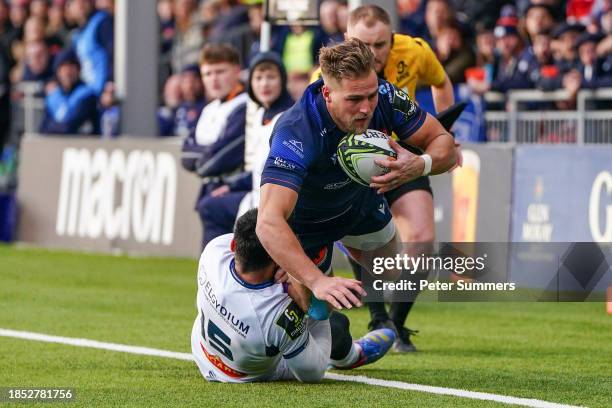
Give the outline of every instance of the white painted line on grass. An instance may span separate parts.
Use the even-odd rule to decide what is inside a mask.
[[[523,398],[494,394],[431,386],[379,379],[362,376],[346,375],[334,373],[326,373],[324,378],[332,380],[352,382],[411,391],[423,392],[440,395],[446,395],[472,399],[492,401],[535,408],[581,408],[576,406],[566,405],[534,399]],[[189,361],[193,360],[191,353],[183,353],[151,348],[96,341],[88,339],[63,337],[31,332],[6,329],[0,328],[0,336],[45,342],[63,344],[81,347],[93,348],[142,355],[170,358]]]
[[[52,343],[66,344],[74,346],[100,349],[143,355],[171,358],[183,360],[193,360],[191,353],[182,353],[144,347],[124,345],[120,344],[103,342],[80,338],[72,338],[49,335],[38,333],[5,329],[0,329],[0,336],[17,338]]]

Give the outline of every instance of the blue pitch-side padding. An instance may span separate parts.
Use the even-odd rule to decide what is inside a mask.
[[[11,242],[15,239],[15,234],[17,218],[17,208],[15,194],[16,193],[11,192],[7,193],[0,193],[0,241]]]
[[[307,313],[312,319],[317,320],[325,320],[329,318],[329,313],[328,308],[326,302],[318,299],[313,295],[311,297],[311,303]]]

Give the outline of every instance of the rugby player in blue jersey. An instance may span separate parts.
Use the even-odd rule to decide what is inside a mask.
[[[358,39],[350,39],[343,43],[321,49],[320,56],[322,79],[309,86],[301,99],[278,120],[271,138],[271,149],[263,172],[257,231],[260,241],[276,263],[312,291],[316,298],[329,303],[337,309],[361,306],[360,295],[366,294],[359,281],[324,275],[330,268],[333,241],[341,241],[355,259],[370,271],[372,267],[363,261],[375,257],[393,257],[402,250],[383,193],[423,175],[444,173],[455,165],[455,140],[437,121],[411,101],[406,93],[376,76],[373,55],[367,45]],[[425,154],[420,156],[403,149],[394,141],[389,142],[398,155],[397,161],[385,160],[378,163],[390,170],[386,175],[373,178],[369,188],[350,180],[337,162],[336,152],[339,141],[348,133],[363,133],[368,129],[378,130],[390,135],[393,131],[402,140],[423,150]],[[391,345],[374,335],[371,342],[361,342],[359,351],[352,347],[346,317],[329,318],[332,329],[332,363],[339,368],[354,367],[356,362],[377,358]],[[396,278],[400,271],[390,271],[388,277]],[[342,330],[346,336],[335,335]],[[333,328],[335,323],[343,329]]]

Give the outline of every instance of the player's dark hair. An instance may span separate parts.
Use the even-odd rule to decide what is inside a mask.
[[[234,230],[235,252],[236,260],[241,267],[241,272],[246,273],[262,269],[269,266],[273,262],[272,259],[260,242],[256,234],[256,227],[258,210],[256,208],[250,210],[236,220]]]
[[[226,62],[235,65],[240,65],[240,58],[239,53],[236,48],[229,44],[220,44],[212,43],[206,45],[202,50],[200,57],[199,64],[201,66],[205,64],[214,64]]]
[[[331,46],[321,48],[319,59],[321,70],[324,80],[328,78],[332,78],[338,81],[345,79],[354,79],[366,76],[371,72],[375,70],[374,57],[369,47],[363,42],[356,38],[352,38],[341,43]]]
[[[375,5],[370,4],[358,7],[351,12],[350,12],[348,20],[348,26],[355,26],[358,22],[363,21],[368,28],[374,26],[377,22],[381,22],[386,25],[391,26],[391,22],[389,14],[382,7]]]

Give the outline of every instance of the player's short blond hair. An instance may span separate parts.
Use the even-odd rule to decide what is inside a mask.
[[[370,27],[374,26],[378,21],[388,26],[391,26],[391,22],[389,14],[381,7],[376,5],[365,5],[355,8],[349,15],[348,22],[348,26],[353,27],[359,22],[363,21],[366,27]]]
[[[359,39],[352,38],[344,42],[331,46],[321,48],[319,56],[321,71],[324,81],[331,78],[339,82],[343,79],[353,79],[367,76],[370,72],[375,71],[374,57],[369,47]]]

